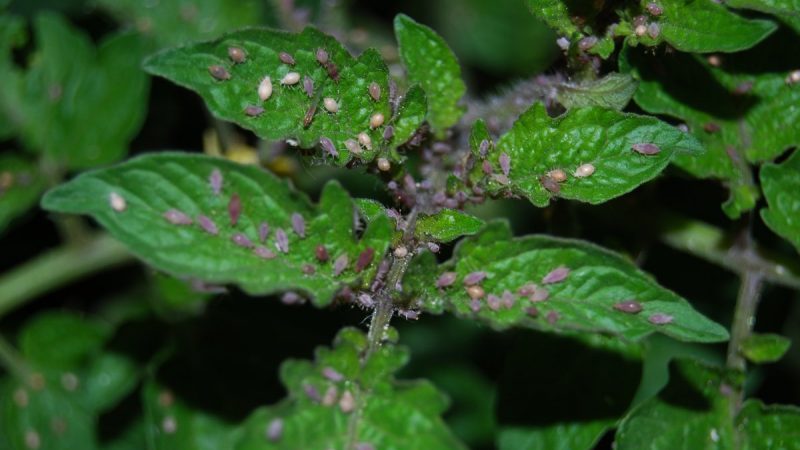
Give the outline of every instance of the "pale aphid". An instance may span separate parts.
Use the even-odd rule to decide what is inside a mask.
[[[262,107],[257,105],[250,105],[246,106],[244,111],[247,116],[252,117],[257,117],[264,113],[265,111],[266,110]]]
[[[532,294],[529,298],[532,302],[539,302],[547,300],[549,297],[549,291],[542,287],[537,286]]]
[[[293,56],[290,54],[286,52],[280,52],[279,55],[279,59],[282,63],[293,66],[296,62]]]
[[[302,215],[296,212],[291,215],[291,225],[293,230],[296,234],[302,238],[306,238],[306,226],[305,221]]]
[[[570,40],[565,37],[561,37],[556,40],[557,47],[558,46],[561,50],[565,51],[569,49],[570,45]]]
[[[433,253],[438,253],[440,250],[440,245],[434,242],[428,242],[426,245],[430,252],[431,251]]]
[[[310,276],[315,274],[316,273],[316,269],[313,265],[309,264],[304,264],[301,269],[304,274]]]
[[[199,225],[203,230],[209,234],[214,235],[218,235],[218,229],[215,223],[208,217],[204,215],[197,215],[197,221]]]
[[[321,401],[321,397],[317,388],[313,385],[306,383],[303,387],[304,392],[308,398],[314,402],[318,403]]]
[[[322,373],[324,377],[331,381],[336,382],[340,382],[344,380],[344,375],[337,371],[333,367],[328,366],[323,368]]]
[[[550,325],[554,325],[557,323],[560,318],[560,314],[556,311],[549,311],[546,315],[546,320]]]
[[[303,87],[307,97],[312,98],[314,93],[314,86],[313,79],[310,77],[306,75],[303,80]]]
[[[241,48],[237,47],[228,47],[228,55],[231,60],[236,64],[240,64],[246,62],[246,55],[245,51]]]
[[[212,77],[218,80],[230,80],[231,76],[227,69],[222,66],[218,65],[212,65],[207,68]]]
[[[561,169],[552,169],[554,170],[550,170],[547,174],[550,178],[559,183],[563,182],[567,180],[567,174]]]
[[[578,178],[584,178],[592,175],[595,171],[595,166],[590,163],[585,163],[577,167],[573,175]]]
[[[494,294],[488,294],[486,302],[487,304],[491,310],[496,311],[500,309],[501,305],[501,298]]]
[[[162,420],[161,427],[165,434],[174,434],[177,430],[178,426],[177,421],[174,416],[168,415]]]
[[[481,286],[477,285],[473,285],[475,286],[470,286],[466,288],[466,291],[469,297],[473,299],[478,299],[482,298],[485,294],[484,290]]]
[[[174,225],[191,225],[193,222],[191,218],[183,212],[176,209],[168,209],[162,216],[170,223]]]
[[[234,193],[231,197],[228,204],[228,211],[231,225],[234,226],[237,224],[242,210],[242,205],[241,200],[238,194]]]
[[[328,138],[324,136],[320,138],[320,144],[324,152],[328,155],[335,158],[339,156],[338,152],[335,147],[332,141]]]
[[[362,149],[356,141],[352,139],[347,139],[344,143],[348,151],[352,153],[357,155],[362,153]]]
[[[253,249],[253,253],[257,256],[263,259],[267,259],[267,260],[276,258],[277,256],[273,251],[265,247],[261,246],[257,246]]]
[[[397,311],[397,315],[407,320],[418,320],[419,316],[419,312],[414,310],[404,309],[400,309]]]
[[[299,305],[305,303],[305,299],[300,295],[296,292],[292,291],[286,291],[281,297],[281,302],[286,305]],[[307,384],[306,393],[311,397],[316,396],[318,399],[318,393],[315,387]]]
[[[401,246],[396,247],[393,252],[394,256],[397,258],[404,258],[408,255],[408,251],[407,247],[401,245]]]
[[[384,122],[385,118],[383,114],[379,112],[375,112],[370,118],[370,120],[369,125],[371,129],[374,129],[380,127]]]
[[[381,95],[381,89],[377,82],[371,82],[368,87],[368,91],[370,96],[374,101],[378,101],[380,99]]]
[[[126,200],[122,196],[116,192],[111,192],[109,195],[109,203],[112,209],[117,212],[121,212],[126,210],[127,206]]]
[[[542,278],[542,284],[551,284],[560,282],[566,279],[570,273],[570,269],[565,266],[559,266],[551,271]]]
[[[370,265],[374,257],[375,251],[372,247],[368,247],[360,253],[358,258],[354,267],[354,272],[359,273],[365,269],[366,267]]]
[[[646,5],[647,12],[648,11],[651,15],[656,16],[660,16],[663,12],[663,8],[655,2],[651,2]]]
[[[319,47],[316,51],[315,56],[318,62],[322,65],[326,65],[329,61],[329,56],[328,52],[324,49]]]
[[[349,257],[345,254],[340,255],[334,262],[333,269],[333,275],[338,276],[346,269],[349,263]]]
[[[231,239],[233,243],[241,247],[248,248],[253,248],[253,243],[247,236],[242,233],[237,233],[232,234]]]
[[[323,99],[323,105],[326,110],[331,113],[337,113],[339,110],[339,105],[336,100],[330,97],[327,97]]]
[[[658,325],[663,325],[668,324],[672,322],[674,318],[670,315],[661,313],[654,313],[648,317],[648,321],[653,324]]]
[[[279,418],[275,418],[269,422],[266,428],[265,434],[267,439],[272,442],[276,442],[280,440],[283,433],[284,423],[283,419]]]
[[[540,176],[540,182],[545,189],[550,192],[555,194],[559,193],[561,188],[560,184],[550,177],[548,176]]]
[[[647,25],[643,24],[639,24],[641,25],[636,25],[634,29],[634,32],[636,36],[640,37],[644,36],[647,32]]]
[[[631,314],[636,314],[642,311],[643,307],[638,301],[634,300],[624,300],[626,301],[619,302],[613,305],[613,308],[619,311]]]
[[[360,132],[357,137],[358,141],[361,145],[362,146],[368,150],[372,150],[372,144],[370,136],[366,133],[364,132]]]
[[[480,311],[482,305],[480,300],[476,299],[472,299],[469,304],[470,308],[473,313],[476,313]]]
[[[513,294],[508,290],[504,290],[501,296],[502,302],[504,307],[508,308],[512,308],[514,304],[515,300],[515,298]]]
[[[511,159],[509,155],[504,152],[500,155],[499,159],[499,163],[502,171],[504,175],[508,176],[510,172],[511,164]]]
[[[293,85],[298,83],[300,79],[300,74],[296,72],[289,72],[281,79],[280,84],[283,85]]]
[[[465,286],[469,286],[476,285],[483,281],[487,277],[487,273],[483,271],[470,272],[464,279],[463,282]]]
[[[438,288],[442,288],[451,286],[455,281],[457,277],[457,272],[445,272],[440,275],[437,281],[436,285]]]
[[[391,164],[388,159],[384,158],[379,158],[377,161],[377,165],[379,170],[385,172],[389,171],[391,168]]]
[[[338,389],[334,386],[329,386],[325,392],[322,399],[322,404],[325,406],[333,406],[337,402],[338,394]]]
[[[587,36],[578,41],[578,48],[583,51],[588,51],[596,45],[598,41],[597,37],[593,36]]]
[[[655,144],[649,143],[636,143],[631,146],[632,150],[640,154],[645,155],[655,155],[661,152],[660,147]]]
[[[647,30],[647,34],[653,39],[657,39],[660,35],[661,29],[660,31],[660,26],[657,22],[653,22],[648,25]]]
[[[269,234],[270,228],[267,222],[260,222],[258,230],[259,240],[262,244],[263,243],[265,242]]]
[[[209,184],[211,188],[214,195],[219,195],[221,191],[223,183],[223,176],[219,169],[214,169],[211,173],[209,177]]]
[[[339,407],[342,412],[346,414],[352,412],[355,408],[355,399],[351,391],[347,390],[343,392],[343,393],[339,401]]]
[[[529,282],[519,288],[517,292],[519,295],[527,297],[532,295],[536,292],[537,286],[535,283]]]
[[[283,253],[289,253],[289,242],[288,237],[286,233],[282,228],[278,228],[275,233],[275,237],[276,241],[275,245],[278,250]]]
[[[788,85],[792,85],[800,83],[800,70],[793,70],[787,75],[785,79],[785,83]]]
[[[271,97],[273,90],[271,79],[268,75],[260,81],[257,91],[259,97],[261,101],[266,101]]]

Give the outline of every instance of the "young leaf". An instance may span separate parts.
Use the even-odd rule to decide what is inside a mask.
[[[99,324],[87,321],[73,314],[57,312],[39,314],[30,322],[26,324],[19,337],[21,353],[25,355],[27,361],[37,366],[52,369],[64,369],[77,366],[85,362],[99,352],[108,337],[108,330]]]
[[[389,139],[390,144],[390,148],[395,148],[409,141],[425,120],[427,112],[427,106],[425,92],[419,85],[415,84],[409,88],[398,107],[397,113],[389,123],[393,128],[393,137]]]
[[[800,251],[800,175],[800,151],[796,150],[787,160],[780,164],[766,164],[761,168],[760,175],[762,188],[769,207],[761,209],[761,216],[767,226],[779,235],[788,240]]]
[[[443,307],[462,317],[483,320],[498,330],[518,326],[554,332],[575,331],[586,333],[610,333],[635,341],[657,331],[679,340],[699,342],[719,342],[729,338],[726,330],[693,309],[687,301],[654,282],[652,278],[618,255],[587,242],[540,235],[513,238],[506,222],[492,222],[479,234],[461,241],[456,248],[452,259],[437,270],[416,271],[422,279],[405,278],[410,291],[418,293],[424,309],[439,313]],[[454,282],[448,287],[437,289],[437,277],[450,270],[456,274]],[[469,282],[476,272],[482,272],[485,278],[475,283]],[[480,291],[469,287],[469,283],[480,287]],[[429,267],[432,262],[421,260]]]
[[[306,196],[295,191],[271,174],[258,168],[209,157],[174,153],[160,153],[136,158],[115,167],[82,174],[71,181],[47,193],[42,202],[44,208],[61,212],[91,215],[115,237],[130,247],[131,251],[153,266],[174,275],[198,278],[213,283],[235,283],[251,294],[266,294],[291,289],[303,290],[320,306],[329,304],[337,290],[358,280],[369,282],[391,239],[391,228],[387,218],[381,216],[368,225],[360,241],[356,239],[353,220],[353,202],[340,185],[332,181],[324,188],[319,205],[313,206]],[[356,273],[354,265],[360,254],[370,248],[374,250],[373,262],[362,272]],[[333,260],[346,255],[348,264],[342,273],[334,274]],[[315,256],[318,245],[325,245],[330,259],[322,262]],[[123,199],[122,208],[114,208],[112,193]],[[209,178],[216,176],[219,181],[219,195]],[[304,233],[296,230],[300,217],[305,222]]]
[[[781,359],[791,345],[791,340],[779,335],[770,333],[762,334],[753,333],[741,343],[740,352],[750,361],[757,364],[775,362]]]
[[[595,106],[618,110],[625,108],[635,92],[638,84],[629,74],[611,73],[599,79],[577,83],[566,82],[558,85],[557,100],[568,109],[591,106]]]
[[[399,47],[400,57],[406,69],[410,82],[420,84],[427,95],[428,109],[428,121],[433,131],[440,136],[447,128],[456,124],[465,110],[459,103],[467,88],[461,78],[461,69],[455,56],[443,39],[430,28],[418,23],[406,15],[400,14],[394,19],[394,28]]]
[[[227,34],[215,41],[195,44],[163,51],[147,59],[144,66],[149,72],[166,78],[199,94],[214,115],[254,131],[259,137],[267,139],[294,139],[301,147],[311,148],[327,137],[333,145],[333,151],[322,151],[321,158],[342,166],[354,158],[369,162],[383,150],[383,132],[392,118],[388,95],[388,72],[385,64],[375,50],[367,50],[355,59],[337,40],[309,26],[298,34],[268,29],[245,29]],[[230,48],[239,48],[245,55],[243,62],[234,64],[227,54]],[[368,88],[373,82],[380,88],[380,98],[374,101]],[[383,124],[371,128],[371,118],[376,114],[383,114]],[[359,133],[369,136],[370,145],[357,145]],[[295,64],[284,63],[280,58],[280,53],[287,53]],[[311,82],[313,90],[310,97],[305,90],[306,76]],[[336,113],[325,107],[325,99],[335,102]],[[259,89],[266,77],[270,78],[270,88]],[[318,50],[320,57],[326,64],[318,62]],[[348,148],[345,141],[353,141]],[[355,153],[350,150],[355,143]],[[211,71],[218,71],[216,78]]]
[[[572,23],[570,12],[566,3],[562,0],[526,0],[527,5],[531,13],[543,21],[552,28],[569,38],[580,33],[577,26]]]
[[[736,425],[740,435],[743,439],[741,447],[742,450],[780,450],[787,449],[796,450],[800,445],[800,408],[793,405],[765,405],[757,400],[748,400],[744,404],[736,420]]]
[[[758,11],[771,14],[782,20],[796,31],[800,31],[800,4],[795,0],[729,0],[724,3],[731,7]]]
[[[421,215],[417,220],[415,231],[415,235],[418,239],[425,240],[431,240],[441,242],[449,242],[463,236],[476,234],[483,227],[484,223],[482,220],[460,211],[449,209],[444,209],[437,213],[432,215]]]
[[[627,193],[658,175],[668,164],[673,155],[682,153],[688,156],[702,153],[702,147],[695,139],[654,118],[625,113],[594,107],[573,109],[558,118],[550,118],[542,104],[537,103],[522,115],[509,132],[502,136],[488,157],[494,166],[494,174],[500,174],[503,169],[501,160],[505,154],[510,162],[507,186],[496,177],[490,178],[487,188],[490,193],[509,192],[527,197],[534,205],[545,207],[554,196],[598,204]],[[549,173],[557,169],[563,170],[567,178],[563,183],[554,182],[555,187],[548,186]],[[642,154],[634,150],[634,145],[653,144],[659,149],[656,154]]]
[[[0,234],[4,231],[12,220],[22,215],[36,205],[40,196],[45,189],[45,183],[34,165],[29,161],[10,154],[0,156]]]
[[[289,393],[288,398],[278,404],[258,410],[245,423],[242,432],[233,449],[242,450],[320,448],[362,448],[358,444],[381,450],[432,449],[461,449],[465,448],[452,434],[439,416],[447,406],[447,400],[427,381],[397,382],[393,375],[409,359],[406,351],[391,344],[382,346],[362,365],[360,359],[366,349],[366,336],[358,330],[347,328],[339,333],[332,348],[318,348],[314,362],[290,360],[281,365],[281,378]]]
[[[145,112],[149,80],[139,67],[144,48],[141,40],[134,34],[115,35],[102,41],[96,50],[88,36],[74,29],[61,16],[45,14],[37,17],[33,25],[39,52],[25,72],[12,65],[9,52],[0,56],[7,60],[1,65],[8,68],[9,76],[0,87],[0,107],[13,122],[22,140],[28,149],[42,153],[68,168],[85,168],[109,163],[120,159],[127,151],[128,144],[141,126]],[[4,44],[6,51],[13,46]]]

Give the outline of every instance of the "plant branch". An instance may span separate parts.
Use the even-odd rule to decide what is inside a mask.
[[[47,252],[5,274],[0,277],[0,317],[31,299],[49,291],[70,283],[92,273],[132,261],[133,257],[122,244],[105,234],[101,234],[88,238],[83,245],[66,245]]]

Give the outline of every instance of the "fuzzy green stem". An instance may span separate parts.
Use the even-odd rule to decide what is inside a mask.
[[[396,288],[397,284],[401,282],[411,260],[410,255],[403,258],[394,258],[386,279],[386,283],[376,299],[377,303],[372,316],[368,334],[368,345],[365,360],[379,348],[384,336],[385,331],[389,324],[393,313],[393,304],[392,291]]]

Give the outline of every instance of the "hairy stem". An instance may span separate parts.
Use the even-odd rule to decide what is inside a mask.
[[[744,372],[746,368],[746,362],[740,352],[741,343],[750,336],[755,322],[755,317],[761,291],[763,277],[760,273],[756,272],[747,271],[742,278],[735,309],[727,355],[727,367]]]
[[[101,234],[88,238],[83,245],[66,245],[47,252],[5,274],[0,277],[0,318],[9,311],[42,294],[72,282],[95,272],[119,265],[133,260],[132,256],[123,245],[107,235]]]

